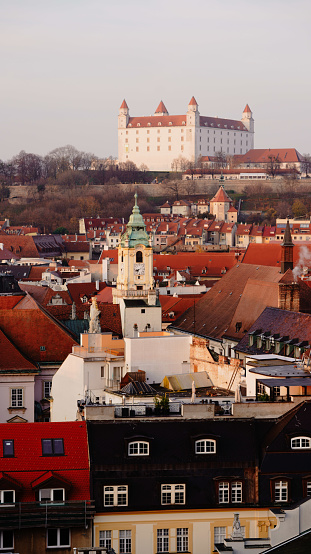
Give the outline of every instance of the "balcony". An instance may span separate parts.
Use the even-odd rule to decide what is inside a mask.
[[[67,527],[86,527],[93,518],[95,513],[95,506],[93,501],[88,500],[84,501],[72,501],[59,503],[47,502],[29,502],[19,503],[17,502],[13,505],[0,508],[0,528],[5,529],[40,527],[57,527],[62,526]]]

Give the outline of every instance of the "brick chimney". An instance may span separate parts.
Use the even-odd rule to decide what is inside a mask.
[[[282,309],[291,311],[300,312],[300,287],[299,283],[278,283],[278,307]]]

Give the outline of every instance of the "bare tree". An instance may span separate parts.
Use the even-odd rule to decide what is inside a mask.
[[[215,166],[219,169],[224,169],[227,167],[228,163],[226,154],[221,150],[222,151],[215,152],[215,157],[214,155],[215,161]]]
[[[173,159],[171,166],[172,171],[177,172],[183,172],[187,169],[187,165],[191,162],[184,157],[180,155],[178,158]]]
[[[268,155],[268,161],[266,165],[267,167],[268,174],[272,176],[273,178],[277,174],[280,168],[280,162],[277,156],[270,155],[269,157]]]
[[[306,174],[306,177],[309,177],[309,172],[311,172],[311,155],[309,154],[303,154],[303,160],[301,164],[301,171]]]

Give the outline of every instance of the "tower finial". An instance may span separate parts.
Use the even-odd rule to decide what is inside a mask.
[[[135,201],[135,207],[137,207],[137,199],[138,197],[137,190],[134,195]]]

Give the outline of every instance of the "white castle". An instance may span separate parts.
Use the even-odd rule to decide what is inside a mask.
[[[201,157],[212,156],[221,151],[228,155],[241,155],[254,148],[254,121],[250,107],[246,105],[240,121],[215,117],[200,116],[197,101],[192,97],[188,105],[188,112],[184,115],[169,115],[164,103],[161,101],[153,116],[130,117],[127,102],[123,101],[119,110],[118,123],[118,156],[119,162],[133,161],[139,168],[143,163],[149,170],[164,171],[172,171],[172,160],[182,157],[190,161],[196,161]]]

